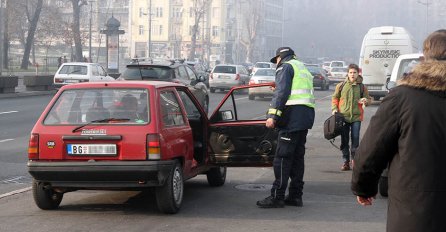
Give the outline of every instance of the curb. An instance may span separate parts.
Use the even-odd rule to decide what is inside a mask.
[[[46,95],[51,95],[57,93],[57,90],[51,90],[49,91],[27,91],[23,92],[7,93],[0,94],[0,99],[8,98],[25,97],[33,96]]]

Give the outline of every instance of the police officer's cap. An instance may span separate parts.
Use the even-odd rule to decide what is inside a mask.
[[[276,63],[277,61],[277,57],[281,56],[280,57],[282,58],[286,57],[290,55],[294,55],[295,54],[293,50],[289,47],[281,47],[276,50],[276,56],[275,56],[269,60],[273,63]]]

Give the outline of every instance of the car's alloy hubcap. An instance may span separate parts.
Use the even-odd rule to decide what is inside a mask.
[[[173,194],[175,202],[175,203],[179,204],[181,202],[182,198],[182,193],[183,189],[182,180],[183,182],[180,172],[181,171],[177,168],[176,168],[173,174],[173,180],[172,178],[173,184]]]

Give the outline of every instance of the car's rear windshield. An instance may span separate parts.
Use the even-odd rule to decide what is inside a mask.
[[[312,75],[319,74],[320,74],[320,68],[316,66],[306,66],[306,67],[308,70]]]
[[[87,75],[87,73],[88,67],[85,65],[64,65],[59,72],[59,74],[70,74],[83,75]]]
[[[271,64],[267,63],[257,63],[256,62],[255,67],[260,68],[270,68],[271,66]]]
[[[254,75],[257,76],[275,76],[275,70],[273,69],[260,69],[256,71]]]
[[[236,74],[236,67],[234,66],[216,66],[213,71],[215,73],[223,73]]]
[[[133,89],[111,88],[105,89],[71,89],[63,91],[46,116],[44,120],[44,125],[79,125],[89,123],[98,120],[104,120],[100,123],[138,124],[142,125],[149,122],[150,109],[149,104],[149,95],[147,89]]]
[[[341,62],[332,62],[331,65],[331,67],[342,67],[345,65]]]
[[[347,68],[332,68],[331,72],[347,72]]]
[[[146,80],[146,79],[150,80],[154,79],[155,80],[168,80],[173,78],[173,69],[163,66],[128,66],[121,75],[122,78],[126,80]]]

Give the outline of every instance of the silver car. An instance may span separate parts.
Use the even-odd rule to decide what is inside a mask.
[[[251,77],[248,85],[259,84],[267,83],[271,83],[275,82],[275,73],[276,73],[275,69],[269,68],[260,68],[256,70],[256,71]],[[249,100],[254,100],[256,96],[261,98],[266,97],[270,97],[273,95],[273,91],[271,87],[267,86],[266,87],[250,88],[249,91]]]
[[[214,93],[217,88],[221,91],[230,89],[235,86],[239,86],[248,84],[249,78],[249,74],[245,67],[242,65],[223,64],[219,64],[214,67],[210,75],[209,81],[210,93]]]

